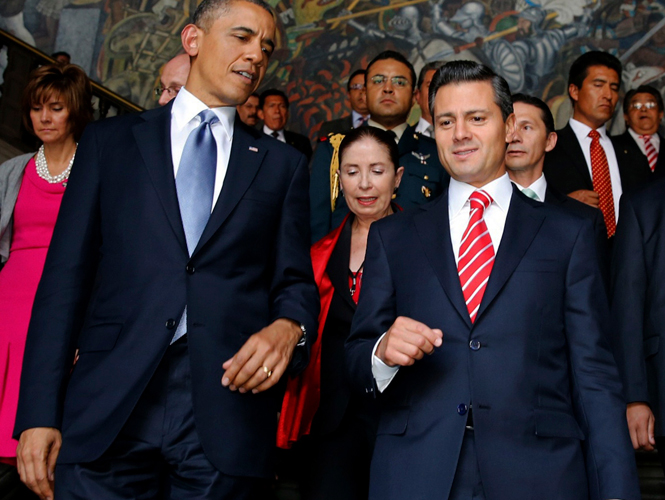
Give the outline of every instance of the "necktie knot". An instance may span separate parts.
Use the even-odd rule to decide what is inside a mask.
[[[484,212],[491,204],[493,200],[487,192],[483,190],[477,190],[472,193],[469,198],[470,205],[472,210],[479,209]]]
[[[600,133],[596,130],[591,130],[588,135],[592,140],[599,140],[600,137]]]
[[[279,133],[278,131],[274,131],[270,134],[275,138],[278,139],[279,137]]]
[[[540,201],[540,199],[536,192],[529,188],[524,188],[522,191],[523,194],[532,199],[538,201]]]
[[[207,124],[210,125],[219,121],[219,119],[217,115],[211,110],[210,109],[206,109],[198,114],[197,116],[199,116],[201,120],[201,125]]]

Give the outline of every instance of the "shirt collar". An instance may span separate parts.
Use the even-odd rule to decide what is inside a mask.
[[[419,120],[418,124],[416,126],[415,131],[419,133],[422,133],[428,129],[428,127],[432,126],[431,124],[421,117]]]
[[[172,117],[176,124],[178,130],[181,130],[202,111],[206,109],[210,109],[217,115],[225,133],[230,141],[233,137],[234,123],[236,111],[235,106],[228,106],[212,108],[208,108],[205,104],[192,94],[182,87],[175,98],[173,104],[171,111]]]
[[[397,142],[400,141],[403,134],[408,126],[408,122],[405,122],[391,129],[395,133],[397,138]],[[370,118],[368,122],[368,125],[384,130],[388,130],[387,128],[381,125],[374,121]]]
[[[493,201],[502,211],[507,212],[513,192],[512,184],[507,173],[480,188],[477,188],[469,184],[461,182],[451,178],[449,188],[449,214],[451,219],[457,216],[468,201],[471,194],[478,189],[484,190],[492,197]]]
[[[547,182],[543,173],[539,178],[530,185],[526,187],[523,187],[515,182],[513,182],[517,188],[521,191],[527,188],[535,192],[539,198],[541,202],[545,201],[546,192],[547,188]]]
[[[583,123],[570,117],[569,123],[575,134],[577,138],[579,143],[582,144],[582,140],[588,139],[589,132],[594,129]],[[605,123],[604,125],[595,130],[599,132],[601,140],[608,140]]]
[[[641,134],[636,133],[632,128],[628,128],[629,133],[638,144],[644,145],[644,143],[643,139],[640,139]],[[655,146],[653,147],[658,147],[660,142],[660,137],[659,137],[657,132],[655,133],[650,135],[650,142]]]
[[[364,121],[366,117],[362,115],[354,110],[352,110],[352,123],[354,128],[357,126],[355,125],[359,123],[359,120],[363,120]]]

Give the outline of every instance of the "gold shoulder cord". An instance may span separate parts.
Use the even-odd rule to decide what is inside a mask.
[[[330,165],[330,184],[331,206],[331,212],[334,212],[337,198],[338,198],[340,189],[339,174],[339,147],[345,136],[342,134],[334,134],[329,137],[329,141],[333,148],[333,152]]]

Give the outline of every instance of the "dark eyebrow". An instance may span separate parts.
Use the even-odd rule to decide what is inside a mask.
[[[250,28],[243,26],[237,26],[233,28],[232,27],[231,31],[239,31],[244,33],[248,35],[254,36],[257,35],[256,31]],[[265,42],[265,43],[269,45],[272,50],[274,50],[275,46],[275,42],[271,39],[266,37]]]

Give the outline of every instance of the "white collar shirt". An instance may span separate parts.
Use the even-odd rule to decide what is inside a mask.
[[[354,110],[352,110],[352,124],[353,128],[357,128],[363,125],[367,117],[364,116]]]
[[[405,122],[389,130],[395,133],[396,137],[396,142],[399,143],[403,134],[408,126],[408,122]],[[368,122],[368,125],[387,131],[388,129],[382,125],[374,121],[370,118]]]
[[[524,187],[513,181],[513,183],[521,192],[528,188],[532,190],[538,197],[540,202],[544,202],[546,194],[547,186],[547,182],[543,173],[539,178],[530,185],[526,187]]]
[[[285,143],[286,142],[285,138],[284,129],[277,131],[278,136],[274,138],[281,141]],[[274,137],[273,133],[274,131],[266,125],[264,124],[263,128],[263,132],[268,135],[272,137]]]
[[[633,138],[640,149],[646,157],[646,147],[643,139],[639,138],[641,134],[637,134],[632,128],[628,128],[628,132]],[[656,152],[659,153],[660,139],[658,133],[650,135],[650,142],[654,147]]]
[[[416,132],[429,137],[433,137],[433,125],[431,124],[421,117],[415,128]]]

